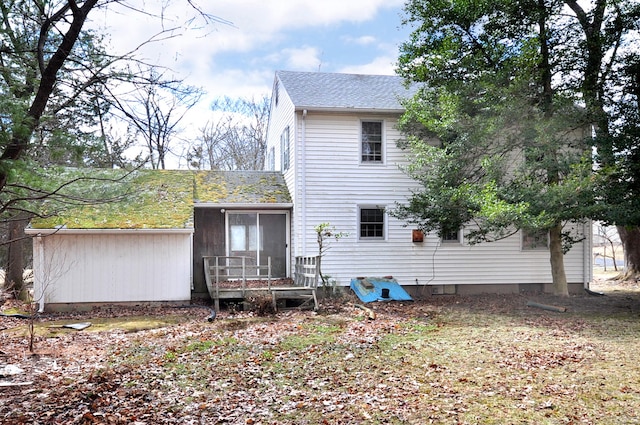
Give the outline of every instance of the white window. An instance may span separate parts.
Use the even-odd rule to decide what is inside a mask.
[[[287,126],[284,130],[281,135],[281,157],[282,155],[281,164],[281,170],[284,171],[288,170],[290,166],[290,144],[289,127]]]
[[[385,214],[383,209],[378,207],[360,207],[359,212],[359,235],[360,239],[384,239],[385,234],[384,230],[385,226]]]
[[[383,163],[383,123],[380,121],[361,121],[361,162],[366,163]]]
[[[275,148],[272,146],[269,150],[267,154],[267,162],[266,160],[267,166],[267,170],[270,171],[275,171]]]
[[[529,230],[523,229],[521,233],[522,233],[522,250],[548,250],[549,240],[548,231],[544,230]]]
[[[442,243],[453,244],[457,243],[461,243],[462,238],[461,240],[462,233],[461,229],[456,229],[452,230],[443,230],[441,234],[441,239]]]

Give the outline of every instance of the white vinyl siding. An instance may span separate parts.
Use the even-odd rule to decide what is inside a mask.
[[[274,170],[280,170],[285,174],[285,178],[290,177],[292,168],[295,167],[295,147],[294,142],[295,138],[294,123],[294,117],[295,113],[293,104],[285,91],[281,85],[278,90],[278,104],[276,105],[274,100],[271,108],[267,132],[267,150],[270,156],[273,151],[274,166]],[[283,140],[284,132],[288,127],[289,147],[288,157],[289,159],[288,167],[285,168],[283,163],[284,157]]]
[[[38,300],[44,291],[44,304],[55,303],[151,302],[156,301],[189,301],[191,296],[191,233],[155,233],[151,234],[131,233],[116,234],[112,233],[58,234],[34,238],[34,269],[36,273],[34,287]]]
[[[348,236],[327,241],[330,247],[323,259],[323,272],[331,276],[341,285],[348,285],[356,276],[394,276],[403,285],[550,283],[551,279],[548,251],[522,251],[520,234],[515,235],[505,240],[471,246],[461,243],[443,243],[436,234],[426,234],[422,243],[412,243],[412,229],[390,215],[385,213],[384,239],[366,240],[359,238],[359,208],[363,206],[380,206],[391,208],[398,202],[404,202],[418,183],[407,177],[398,166],[406,164],[405,155],[395,144],[402,137],[396,128],[396,115],[373,114],[365,119],[362,114],[319,112],[309,111],[304,120],[304,173],[296,174],[298,189],[304,175],[304,188],[295,193],[294,208],[294,231],[301,233],[293,240],[292,255],[316,255],[318,249],[314,226],[328,221],[339,232],[346,232]],[[383,121],[385,162],[371,167],[361,162],[361,121]],[[584,282],[583,245],[578,243],[565,257],[568,282]],[[298,119],[296,131],[301,132],[303,119]],[[294,149],[299,149],[302,136],[298,136]],[[295,158],[302,161],[301,155]]]
[[[282,165],[282,148],[281,137],[285,128],[289,128],[289,165],[288,170],[282,172],[293,203],[291,233],[290,235],[293,246],[295,246],[295,239],[299,234],[302,224],[294,219],[301,216],[300,211],[302,207],[301,188],[303,185],[298,175],[299,169],[300,148],[299,143],[300,136],[298,127],[296,127],[302,120],[296,117],[301,114],[296,112],[294,106],[289,96],[284,87],[276,82],[274,86],[278,94],[278,101],[276,106],[275,99],[270,112],[269,122],[267,130],[267,149],[273,151],[274,165],[274,170],[283,170]],[[292,256],[301,254],[295,254],[292,248],[291,255]]]

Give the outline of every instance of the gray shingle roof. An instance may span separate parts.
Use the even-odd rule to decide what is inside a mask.
[[[280,88],[286,90],[297,109],[337,109],[345,108],[361,110],[401,111],[405,110],[398,101],[398,97],[409,97],[414,91],[404,87],[402,78],[397,76],[309,72],[276,71],[276,80]]]

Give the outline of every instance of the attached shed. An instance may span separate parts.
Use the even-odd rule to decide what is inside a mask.
[[[34,239],[35,296],[42,308],[60,308],[67,304],[133,303],[148,302],[188,302],[191,297],[191,258],[192,228],[178,229],[64,229],[57,231],[48,230],[37,233]]]
[[[238,230],[233,221],[265,215],[262,226],[270,229],[274,228],[268,219],[282,213],[287,225],[291,206],[287,189],[279,173],[169,170],[138,170],[121,182],[120,196],[112,202],[76,207],[46,219],[34,219],[25,233],[33,237],[34,257],[34,295],[42,310],[77,308],[81,305],[96,305],[112,303],[185,303],[194,298],[207,298],[203,272],[203,256],[234,254],[229,235]],[[256,250],[241,253],[259,259],[278,251],[287,264],[289,227],[277,227],[277,234],[260,232],[257,238],[264,238]],[[121,175],[122,171],[110,170],[99,173],[115,176]],[[272,241],[281,241],[277,250],[272,249]],[[287,275],[290,269],[286,267],[280,272]]]

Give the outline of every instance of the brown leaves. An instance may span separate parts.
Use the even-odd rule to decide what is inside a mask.
[[[33,381],[33,386],[1,390],[0,423],[138,424],[192,423],[249,424],[346,423],[480,423],[491,417],[498,423],[543,423],[612,423],[630,421],[628,414],[640,408],[640,374],[634,366],[635,318],[599,320],[573,312],[570,316],[525,309],[524,298],[501,296],[494,300],[484,297],[433,297],[424,303],[378,303],[366,306],[376,312],[376,320],[367,320],[360,309],[336,303],[331,306],[332,314],[289,311],[267,318],[241,313],[231,316],[223,312],[214,323],[207,323],[196,313],[174,325],[131,333],[120,330],[66,334],[38,341],[39,356],[26,356],[23,338],[13,333],[0,333],[0,364],[14,364],[24,371],[20,379]],[[165,309],[161,316],[183,315],[185,310]]]

